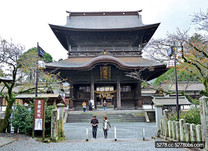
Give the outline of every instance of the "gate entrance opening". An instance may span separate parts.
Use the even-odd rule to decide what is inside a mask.
[[[115,103],[114,104],[115,100],[115,95],[116,91],[114,87],[115,86],[97,86],[95,92],[94,90],[96,97],[97,105],[103,105],[103,103],[105,100],[107,104],[110,105],[114,105]]]

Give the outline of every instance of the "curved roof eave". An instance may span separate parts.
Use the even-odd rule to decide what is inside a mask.
[[[156,28],[161,24],[159,23],[154,23],[156,24],[151,24],[134,27],[122,28],[103,28],[105,29],[101,28],[73,28],[65,26],[58,25],[54,25],[50,24],[48,25],[50,26],[52,30],[57,29],[72,31],[133,31],[146,29],[150,28],[154,27],[152,28]]]
[[[80,70],[87,70],[91,69],[94,65],[101,63],[110,63],[118,65],[121,69],[141,69],[150,67],[153,68],[166,68],[166,65],[162,64],[150,65],[144,66],[132,64],[128,64],[124,62],[119,60],[118,58],[110,56],[99,56],[94,58],[88,62],[81,64],[80,64],[76,66],[60,66],[58,63],[58,62],[54,64],[55,63],[50,63],[46,64],[46,67],[49,68],[58,68],[63,69]]]

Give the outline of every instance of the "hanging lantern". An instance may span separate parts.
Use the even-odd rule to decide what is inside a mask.
[[[45,69],[45,62],[41,60],[38,60],[38,69]]]
[[[174,60],[173,59],[169,59],[167,64],[167,68],[174,68]]]

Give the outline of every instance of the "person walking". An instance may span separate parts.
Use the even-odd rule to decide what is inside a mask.
[[[96,139],[97,135],[97,131],[98,125],[99,123],[97,118],[96,120],[96,116],[93,116],[93,119],[91,120],[92,130],[92,134],[94,139]]]
[[[107,120],[107,116],[104,116],[103,124],[103,128],[102,126],[104,133],[104,138],[107,139],[108,132],[109,128],[111,128],[110,122]]]
[[[82,104],[83,110],[84,113],[86,110],[86,103],[85,100]]]
[[[104,111],[107,109],[107,104],[105,100],[103,103]]]

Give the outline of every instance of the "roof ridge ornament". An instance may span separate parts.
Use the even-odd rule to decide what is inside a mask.
[[[140,14],[139,13],[143,11],[141,10],[139,10],[138,9],[137,14],[139,18]]]
[[[69,18],[71,15],[71,11],[67,11],[65,12],[69,14]]]

